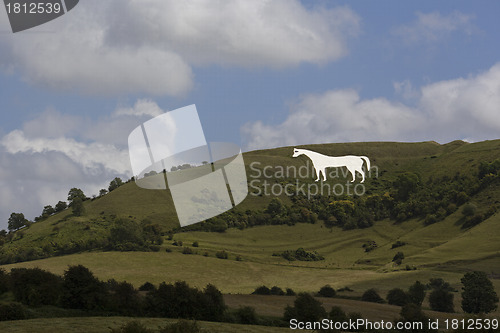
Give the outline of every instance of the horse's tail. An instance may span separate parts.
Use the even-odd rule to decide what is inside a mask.
[[[364,160],[366,162],[367,166],[367,172],[369,172],[371,168],[370,165],[370,161],[368,157],[364,156],[360,156],[360,158]]]

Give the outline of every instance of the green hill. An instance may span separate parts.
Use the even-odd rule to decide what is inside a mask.
[[[212,283],[226,293],[249,293],[260,285],[288,287],[298,291],[316,291],[327,283],[337,288],[348,286],[355,290],[353,296],[370,287],[376,287],[383,293],[395,286],[407,287],[416,280],[426,281],[432,277],[443,277],[459,288],[459,280],[465,271],[476,269],[485,270],[492,278],[500,277],[500,214],[495,213],[500,204],[500,184],[498,174],[481,177],[480,168],[500,158],[500,140],[475,143],[456,141],[443,145],[433,142],[412,143],[378,142],[309,145],[300,147],[335,156],[351,154],[368,156],[375,167],[366,182],[366,195],[359,198],[347,196],[305,199],[289,197],[283,194],[279,196],[288,213],[279,218],[265,213],[275,196],[269,195],[250,195],[231,212],[215,219],[230,226],[225,232],[205,232],[194,226],[191,231],[179,230],[174,208],[168,191],[145,190],[130,181],[100,198],[84,201],[85,215],[77,217],[68,209],[12,234],[1,247],[0,254],[4,263],[47,257],[51,258],[5,265],[4,268],[36,266],[61,274],[68,264],[80,263],[90,268],[101,279],[127,280],[138,286],[147,281],[154,282],[184,280],[197,287]],[[276,186],[297,185],[297,177],[292,171],[301,167],[309,170],[309,178],[299,178],[301,184],[314,184],[310,162],[304,156],[292,158],[293,146],[248,152],[244,156],[251,192],[256,192],[265,181]],[[121,252],[105,251],[111,230],[118,225],[121,218],[139,225],[159,225],[164,244],[151,247],[151,251]],[[369,215],[376,210],[366,205],[369,196],[380,199],[391,198],[393,207],[371,222],[373,226],[348,230],[335,218],[324,223],[322,216],[336,200],[351,200]],[[317,223],[281,223],[293,215],[295,207],[305,207],[313,212],[323,201],[327,208],[319,210]],[[418,175],[419,187],[406,200],[398,199],[397,184],[401,176],[410,173]],[[300,248],[320,254],[325,259],[317,261],[286,260],[280,254]],[[472,204],[479,220],[464,228],[469,217],[463,216],[463,206]],[[249,227],[251,217],[256,215],[272,219],[271,225]],[[403,264],[397,265],[391,260],[398,251],[404,252]],[[459,192],[468,192],[467,197],[460,204],[454,201]],[[340,177],[326,182],[344,184],[347,180],[340,171]],[[224,250],[229,259],[216,258]],[[169,230],[177,228],[176,233],[168,240]],[[182,254],[188,246],[193,254]],[[238,218],[245,219],[245,226],[238,222]],[[404,245],[393,249],[397,241]],[[498,291],[500,280],[494,280]],[[199,247],[191,246],[196,241]],[[416,211],[413,216],[407,212]]]

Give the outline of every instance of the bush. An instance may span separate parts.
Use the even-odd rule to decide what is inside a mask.
[[[271,291],[268,287],[264,286],[259,286],[261,287],[256,288],[252,294],[261,295],[271,295]]]
[[[324,285],[326,286],[321,287],[318,293],[318,296],[327,297],[335,297],[336,295],[336,293],[334,289],[329,285]]]
[[[384,301],[376,291],[376,290],[372,288],[367,290],[363,293],[361,300],[367,302],[380,303],[384,303]]]
[[[405,291],[399,288],[394,288],[389,291],[387,295],[387,300],[388,304],[402,306],[408,303],[408,296]]]
[[[150,329],[148,329],[142,324],[138,321],[131,321],[118,328],[110,328],[111,332],[112,333],[153,333],[154,331]]]
[[[156,289],[156,288],[153,284],[149,282],[145,282],[144,284],[140,286],[138,290],[141,291],[151,291]]]
[[[286,294],[284,295],[289,296],[296,296],[296,294],[294,290],[290,288],[286,288]]]
[[[276,286],[273,286],[270,290],[270,294],[272,295],[276,295],[281,296],[285,295],[285,292],[280,288]]]
[[[286,306],[284,313],[284,319],[287,323],[292,319],[297,319],[298,321],[309,322],[319,321],[327,317],[327,314],[325,310],[322,306],[320,302],[310,295],[306,293],[300,293],[297,297],[294,302],[294,307]]]
[[[298,248],[298,249],[294,251],[290,250],[284,251],[281,255],[283,258],[289,261],[299,260],[300,261],[317,261],[324,260],[324,257],[315,251],[311,252],[307,251],[302,248]]]
[[[469,203],[465,205],[464,206],[462,210],[462,214],[467,217],[474,216],[472,215],[476,214],[477,208],[474,204],[470,203]]]
[[[182,253],[183,254],[193,254],[193,250],[189,247],[184,247]]]
[[[395,256],[393,257],[392,262],[393,262],[397,265],[401,265],[403,258],[404,260],[404,256],[403,252],[397,252]]]
[[[225,251],[224,250],[216,252],[216,257],[220,259],[228,259],[228,253]]]
[[[405,242],[399,241],[399,240],[397,241],[396,242],[392,244],[391,249],[392,249],[406,245],[408,244]]]
[[[181,319],[176,322],[177,323],[170,324],[159,330],[159,333],[201,333],[202,331],[196,321],[190,321],[182,319]],[[204,332],[208,332],[205,329]]]
[[[199,247],[199,245],[198,241],[196,241],[192,243],[192,247]]]
[[[250,306],[243,306],[245,307],[240,307],[235,313],[238,323],[243,324],[251,325],[255,325],[258,324],[258,317],[256,313],[254,308]]]
[[[19,320],[27,319],[27,314],[24,307],[21,304],[17,303],[10,303],[8,304],[0,304],[0,321]]]

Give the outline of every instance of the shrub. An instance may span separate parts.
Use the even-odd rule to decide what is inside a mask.
[[[274,286],[270,289],[270,294],[272,295],[276,295],[281,296],[285,295],[285,293],[280,287]]]
[[[112,333],[153,333],[153,331],[154,330],[148,329],[142,324],[138,321],[131,321],[118,328],[114,328],[116,329],[110,328]]]
[[[329,314],[329,319],[333,321],[334,322],[344,322],[348,320],[348,318],[346,314],[342,309],[341,307],[337,306],[333,306]]]
[[[399,240],[397,241],[396,242],[392,244],[391,249],[392,249],[406,245],[408,244],[405,242],[403,242]]]
[[[228,259],[228,253],[224,250],[216,252],[216,257],[220,259]]]
[[[144,284],[140,286],[138,290],[141,291],[151,291],[156,289],[156,288],[153,284],[149,282],[145,282]]]
[[[284,295],[289,296],[296,296],[296,294],[294,290],[290,288],[286,288],[286,294]]]
[[[294,251],[290,250],[284,251],[281,255],[283,258],[289,261],[299,260],[300,261],[315,261],[324,260],[324,257],[315,251],[311,252],[307,251],[302,248],[298,248],[298,249]]]
[[[393,258],[392,261],[393,262],[397,265],[401,265],[402,261],[404,258],[404,253],[402,252],[397,252]]]
[[[408,295],[402,289],[398,288],[394,288],[389,291],[387,295],[387,300],[388,304],[402,306],[408,303]]]
[[[367,290],[363,293],[361,300],[366,302],[383,303],[384,303],[384,301],[376,291],[376,290],[372,288]]]
[[[192,247],[199,247],[199,245],[198,241],[196,241],[192,243]]]
[[[202,331],[197,322],[195,321],[190,321],[182,319],[181,319],[176,322],[177,323],[170,324],[159,330],[159,333],[201,333]],[[204,332],[208,332],[205,329]]]
[[[306,293],[300,293],[295,300],[293,307],[287,306],[284,313],[284,319],[287,323],[292,319],[297,319],[298,321],[309,322],[319,321],[327,317],[327,314],[325,310],[322,306],[320,302],[310,295]]]
[[[261,286],[257,288],[252,293],[252,294],[261,295],[269,295],[271,294],[271,290],[267,287],[265,286]]]
[[[242,324],[253,325],[258,324],[258,317],[256,313],[254,308],[250,306],[243,306],[245,307],[240,307],[235,313],[238,323]]]
[[[472,216],[475,214],[476,214],[477,208],[474,204],[470,203],[469,203],[465,205],[464,206],[462,210],[462,214],[467,217]]]
[[[336,293],[334,289],[329,285],[324,285],[326,286],[321,287],[318,293],[318,296],[327,297],[335,297],[336,295]]]
[[[24,307],[21,304],[17,303],[11,303],[7,304],[0,304],[0,321],[19,320],[25,319],[27,318],[27,314]]]
[[[183,254],[193,254],[193,250],[189,247],[184,247],[182,253]]]

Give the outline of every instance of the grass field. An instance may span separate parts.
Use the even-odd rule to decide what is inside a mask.
[[[130,321],[136,320],[143,324],[147,328],[155,330],[168,324],[176,321],[174,320],[155,318],[140,318],[118,317],[80,317],[78,318],[61,318],[39,319],[0,322],[0,331],[12,333],[55,333],[109,333],[111,328],[117,328]],[[267,327],[263,326],[230,324],[226,323],[198,322],[200,327],[208,332],[219,333],[232,333],[236,332],[249,333],[268,333],[289,332],[289,328]],[[307,330],[303,332],[311,332]]]
[[[413,219],[400,223],[388,220],[377,221],[373,227],[344,231],[338,228],[327,229],[323,223],[252,227],[242,230],[229,228],[225,233],[185,232],[175,234],[173,240],[165,241],[159,252],[88,252],[2,266],[5,270],[17,267],[39,267],[61,275],[69,265],[83,264],[102,280],[114,279],[130,281],[137,287],[148,281],[152,283],[186,281],[192,286],[202,288],[211,282],[226,294],[226,302],[233,307],[244,305],[254,305],[259,313],[280,315],[290,298],[276,297],[272,298],[248,296],[255,288],[262,285],[293,289],[297,292],[316,292],[327,283],[337,289],[347,286],[355,291],[344,295],[359,297],[366,289],[375,288],[384,297],[389,290],[396,287],[406,289],[417,280],[427,283],[430,278],[442,277],[460,291],[460,278],[467,272],[473,270],[485,271],[492,279],[496,289],[500,294],[500,212],[472,228],[464,230],[460,223],[462,216],[460,208],[438,223],[425,226],[422,220]],[[32,225],[21,239],[4,244],[4,249],[12,250],[18,247],[42,247],[53,242],[63,243],[104,238],[116,217],[123,217],[137,221],[147,219],[168,229],[176,225],[175,211],[167,191],[144,190],[129,182],[101,198],[86,202],[87,216],[73,217],[69,210]],[[391,182],[403,171],[417,171],[424,181],[431,181],[432,177],[453,176],[457,173],[474,174],[480,162],[500,158],[500,140],[469,144],[458,141],[443,146],[434,142],[414,143],[356,143],[303,146],[330,155],[356,154],[370,156],[373,165],[379,166],[382,182]],[[265,178],[262,172],[264,166],[273,165],[272,172],[291,165],[297,167],[307,165],[307,161],[301,158],[291,159],[291,147],[244,153],[249,178]],[[358,308],[366,317],[394,319],[400,308],[384,305],[363,303],[350,300],[323,300],[327,308],[334,304],[341,305],[348,312]],[[286,260],[275,254],[300,248],[320,253],[326,260],[310,262]],[[500,185],[493,185],[472,198],[471,202],[480,207],[500,204]],[[250,196],[237,209],[264,209],[271,198]],[[402,266],[395,266],[391,260],[399,250],[405,255]],[[366,253],[363,244],[376,241],[377,247]],[[227,260],[215,258],[216,253],[223,250],[230,254]],[[460,294],[455,292],[455,310],[460,312]],[[190,247],[195,253],[189,255],[181,253],[184,247]],[[407,242],[404,246],[392,249],[392,244],[398,241]],[[259,172],[249,166],[254,161],[259,162]],[[184,242],[182,247],[172,245],[174,240]],[[370,178],[367,182],[368,189],[374,184]],[[287,198],[282,198],[285,203],[290,204]],[[199,247],[191,246],[196,241]]]

